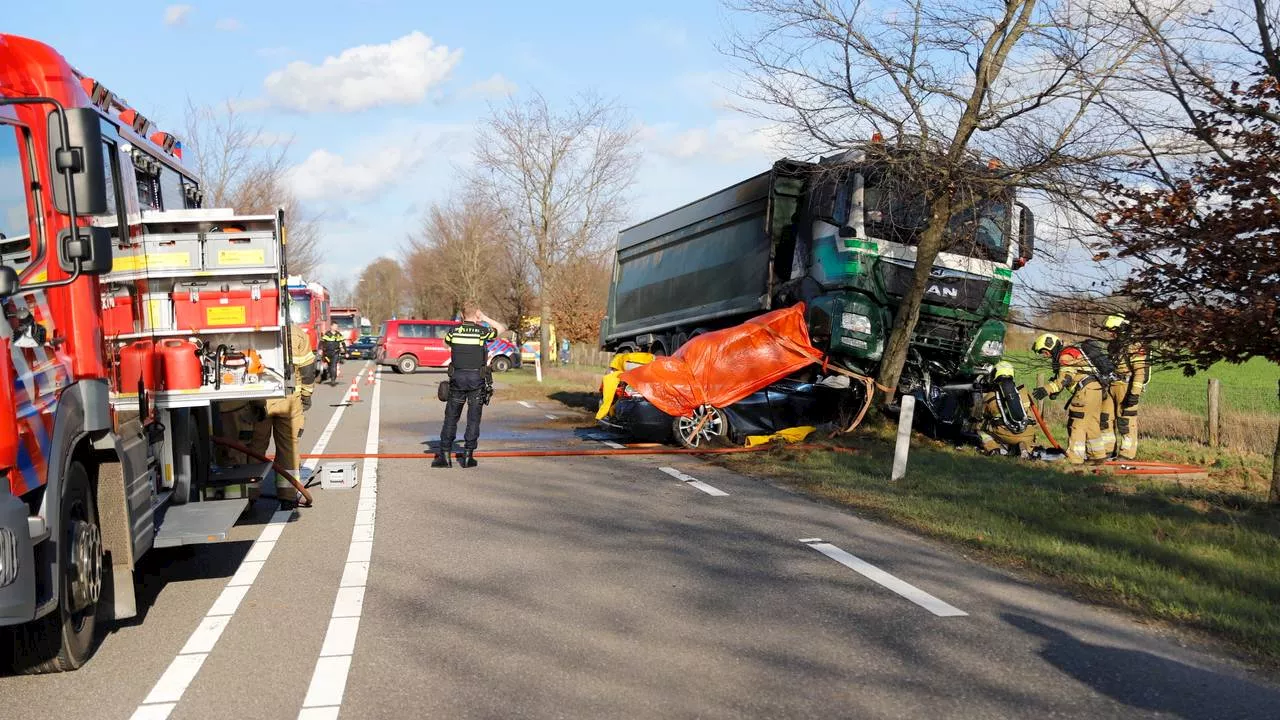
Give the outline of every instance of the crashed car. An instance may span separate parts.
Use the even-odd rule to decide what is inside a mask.
[[[848,425],[859,405],[847,385],[836,380],[830,384],[819,383],[812,373],[800,373],[767,386],[724,408],[702,406],[686,417],[674,417],[663,412],[642,396],[629,390],[623,384],[617,388],[615,401],[608,414],[599,420],[601,429],[645,442],[669,443],[673,441],[688,449],[744,444],[749,436],[767,436],[789,428],[829,424]]]

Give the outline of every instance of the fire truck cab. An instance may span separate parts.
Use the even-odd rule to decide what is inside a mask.
[[[0,357],[0,658],[11,656],[16,669],[27,672],[71,671],[88,660],[97,645],[96,620],[136,616],[133,570],[138,559],[155,548],[222,541],[247,506],[248,484],[268,475],[269,463],[214,466],[217,403],[283,397],[292,387],[287,294],[279,292],[287,275],[281,215],[239,217],[231,210],[203,210],[200,184],[182,161],[180,140],[160,130],[103,85],[72,67],[53,48],[33,40],[0,33]]]

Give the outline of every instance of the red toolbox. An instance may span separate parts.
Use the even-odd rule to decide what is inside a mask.
[[[278,288],[271,279],[229,282],[212,281],[180,282],[175,285],[173,298],[177,329],[191,331],[225,328],[254,328],[273,327],[279,324],[279,309]]]
[[[102,327],[104,336],[111,337],[135,332],[134,315],[134,301],[132,290],[127,287],[105,287],[102,291]]]

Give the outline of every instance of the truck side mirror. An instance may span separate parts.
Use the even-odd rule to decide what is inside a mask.
[[[1019,235],[1018,239],[1019,247],[1018,254],[1019,266],[1023,265],[1032,258],[1034,254],[1035,232],[1035,222],[1034,215],[1028,207],[1019,203]]]
[[[87,274],[100,274],[110,272],[113,264],[112,237],[109,229],[101,227],[82,226],[77,228],[74,238],[70,229],[64,230],[59,234],[58,253],[59,263],[63,270],[69,273],[74,272],[76,261],[79,261],[81,272]]]
[[[6,266],[0,266],[0,298],[5,298],[16,294],[20,288],[19,277],[17,272],[14,268]]]
[[[70,205],[67,193],[67,179],[70,179],[71,190],[74,194],[77,215],[103,215],[108,210],[104,169],[103,147],[99,115],[91,108],[71,108],[65,110],[68,136],[64,138],[60,112],[55,110],[48,114],[49,157],[55,209],[63,215],[70,214]]]

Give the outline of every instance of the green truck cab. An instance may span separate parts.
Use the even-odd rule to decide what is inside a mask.
[[[620,232],[607,314],[602,326],[602,347],[615,351],[644,350],[668,354],[698,333],[739,323],[754,314],[805,301],[813,344],[829,353],[830,361],[864,374],[876,374],[896,312],[915,272],[916,240],[928,221],[922,194],[884,167],[853,152],[811,163],[782,160],[762,174]],[[1010,188],[989,189],[950,219],[943,249],[934,264],[898,391],[916,395],[940,422],[959,423],[969,383],[1002,357],[1015,271],[1033,255],[1035,219]]]

